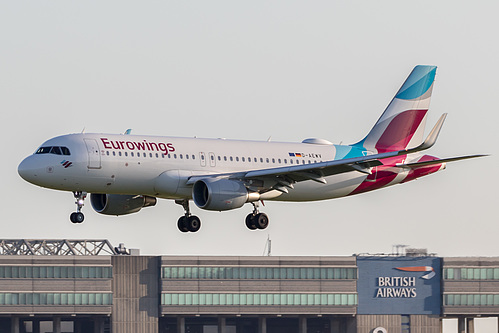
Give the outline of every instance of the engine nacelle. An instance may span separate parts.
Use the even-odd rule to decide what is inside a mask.
[[[144,207],[154,206],[157,201],[155,197],[136,195],[101,194],[91,194],[90,197],[91,205],[96,212],[107,215],[124,215],[134,213],[140,211]]]
[[[208,178],[196,181],[193,187],[192,197],[196,205],[200,208],[208,210],[222,211],[234,209],[242,207],[248,200],[250,196],[246,187],[241,182],[225,179],[214,179]]]

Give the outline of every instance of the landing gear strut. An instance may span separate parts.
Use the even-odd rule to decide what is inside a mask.
[[[200,229],[201,225],[201,221],[200,220],[197,216],[191,215],[189,205],[189,200],[185,199],[183,200],[175,200],[175,203],[183,206],[183,207],[185,211],[185,215],[180,217],[177,224],[178,228],[181,232],[196,232]]]
[[[73,223],[82,223],[84,220],[84,215],[81,211],[81,210],[84,205],[84,200],[87,196],[87,192],[78,191],[74,191],[76,192],[73,192],[75,199],[75,203],[77,206],[77,211],[72,213],[70,216],[70,221]]]
[[[252,204],[254,208],[253,212],[247,216],[245,221],[246,225],[250,230],[263,229],[267,228],[268,224],[269,224],[269,220],[268,216],[264,213],[260,213],[258,209],[260,203],[256,202],[252,202]]]

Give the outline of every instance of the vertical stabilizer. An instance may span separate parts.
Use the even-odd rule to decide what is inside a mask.
[[[428,111],[437,67],[420,65],[415,67],[386,109],[367,136],[361,141],[354,146],[361,146],[368,150],[379,153],[384,152],[401,150],[413,147],[419,144],[423,141],[424,130],[426,119],[426,115]]]

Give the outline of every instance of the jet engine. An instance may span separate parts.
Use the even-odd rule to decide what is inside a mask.
[[[92,207],[96,212],[107,215],[123,215],[137,212],[145,207],[154,206],[158,200],[154,197],[139,195],[129,195],[107,194],[91,194],[90,199]]]
[[[208,178],[196,181],[193,187],[192,195],[194,203],[200,208],[208,210],[222,211],[234,209],[242,207],[247,201],[256,201],[249,199],[253,199],[253,194],[248,192],[247,188],[241,182],[225,179],[214,179]]]

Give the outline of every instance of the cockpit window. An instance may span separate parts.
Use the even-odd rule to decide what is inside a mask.
[[[70,150],[66,147],[60,147],[63,155],[70,155]]]
[[[40,147],[36,152],[36,154],[46,154],[51,153],[49,154],[64,155],[70,155],[70,151],[67,147],[53,146],[49,146],[45,147]]]
[[[52,147],[41,147],[37,150],[36,154],[45,154],[49,153]]]

